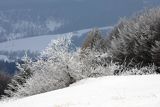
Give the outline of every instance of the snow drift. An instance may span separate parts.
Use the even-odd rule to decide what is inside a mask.
[[[7,102],[2,102],[0,103],[0,107],[99,107],[97,106],[104,107],[159,107],[160,103],[160,75],[146,75],[144,76],[111,76],[96,78],[91,78],[84,80],[82,80],[74,84],[67,88],[61,89],[54,91],[25,98]]]

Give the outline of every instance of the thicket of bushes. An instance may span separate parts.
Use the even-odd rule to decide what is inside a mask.
[[[108,42],[106,46],[107,50],[106,52],[112,57],[113,61],[118,62],[121,64],[124,63],[129,64],[132,66],[139,64],[141,66],[148,66],[151,64],[153,64],[159,67],[160,65],[160,40],[160,8],[152,8],[154,9],[145,10],[145,12],[138,13],[137,15],[132,18],[128,19],[122,19],[119,23],[119,24],[115,26],[111,33],[110,34],[108,39],[107,37],[107,42]],[[159,72],[160,74],[160,71],[156,71]]]
[[[126,67],[131,67],[138,66],[143,67],[153,65],[155,65],[157,69],[156,70],[157,73],[160,73],[159,67],[160,65],[160,36],[159,38],[160,32],[160,8],[152,8],[154,9],[149,9],[139,13],[135,16],[131,18],[127,19],[128,18],[121,19],[119,22],[109,34],[106,38],[102,38],[102,37],[98,30],[93,30],[88,36],[82,47],[83,49],[87,47],[88,48],[92,49],[94,44],[94,46],[95,50],[100,50],[103,52],[108,53],[108,60],[112,60],[115,63],[122,65],[122,64]]]
[[[49,46],[42,52],[38,60],[34,62],[31,60],[26,60],[27,62],[19,67],[21,74],[17,75],[12,81],[9,85],[8,89],[5,92],[6,96],[13,97],[21,97],[28,96],[45,92],[69,86],[72,83],[81,79],[91,77],[95,77],[113,75],[133,75],[154,74],[158,73],[157,69],[159,68],[160,60],[159,62],[160,44],[160,38],[158,37],[160,33],[160,8],[148,10],[138,15],[133,18],[120,21],[119,23],[111,32],[106,38],[102,38],[101,33],[96,29],[95,29],[89,33],[81,49],[74,47],[71,40],[71,36],[67,36],[66,38],[61,38],[57,40],[53,40]]]

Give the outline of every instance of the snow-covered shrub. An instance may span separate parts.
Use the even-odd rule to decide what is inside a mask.
[[[67,73],[66,71],[67,69],[63,66],[56,64],[51,65],[53,64],[44,63],[44,61],[42,67],[39,71],[38,69],[34,72],[32,77],[26,80],[26,83],[23,85],[18,86],[17,92],[15,94],[14,92],[14,97],[20,97],[32,95],[41,93],[57,89],[65,87],[69,85],[70,83],[70,77]],[[41,63],[40,61],[39,63]]]
[[[79,60],[75,62],[79,62],[81,64],[77,65],[75,69],[78,68],[80,69],[80,74],[82,74],[84,78],[85,77],[94,77],[101,76],[110,75],[114,75],[114,70],[117,69],[117,65],[113,63],[110,61],[108,61],[108,54],[106,53],[100,52],[102,51],[98,51],[95,49],[87,49],[83,50],[80,50],[79,54],[78,54],[77,58],[79,58]],[[75,65],[78,63],[74,64]],[[74,59],[76,59],[75,57]],[[72,62],[74,62],[73,60]],[[72,67],[74,67],[73,65]]]
[[[151,66],[149,66],[143,67],[139,69],[135,67],[136,68],[128,69],[120,73],[119,75],[146,75],[153,74],[157,74],[156,71],[157,68],[153,65]]]
[[[14,97],[22,97],[32,95],[49,91],[65,87],[69,85],[70,83],[74,81],[71,76],[67,73],[69,72],[68,63],[72,58],[73,49],[71,48],[70,47],[71,44],[70,37],[66,38],[61,38],[57,40],[53,40],[49,46],[44,50],[38,60],[34,62],[32,61],[20,67],[20,71],[22,72],[13,79],[11,84],[9,85],[9,89],[5,91],[9,96]],[[29,72],[31,72],[31,75],[25,75],[26,71],[28,71],[29,68]],[[26,69],[26,67],[30,67],[28,68]],[[20,80],[20,84],[19,82]]]
[[[82,45],[82,50],[84,50],[88,48],[89,49],[102,50],[104,47],[104,40],[101,33],[99,29],[95,28],[89,32],[86,37],[85,40]]]
[[[14,78],[9,86],[8,90],[5,91],[8,96],[13,97],[21,97],[28,96],[45,92],[58,89],[69,86],[72,83],[81,79],[91,77],[97,77],[107,75],[114,75],[114,71],[119,68],[116,64],[110,63],[109,63],[104,60],[108,55],[99,51],[87,49],[85,50],[85,54],[83,53],[82,55],[82,50],[78,48],[74,47],[74,46],[71,42],[71,33],[70,36],[63,37],[58,39],[59,40],[53,40],[49,45],[41,54],[37,61],[34,62],[30,60],[26,60],[27,63],[24,64],[19,67],[21,73]],[[29,71],[29,75],[27,75],[28,73]]]
[[[114,62],[118,62],[121,64],[125,63],[128,64],[130,63],[131,66],[133,66],[137,64],[141,64],[143,66],[147,66],[154,63],[156,66],[160,66],[160,62],[159,58],[160,48],[159,43],[160,45],[160,36],[159,38],[160,32],[160,8],[155,8],[147,10],[144,12],[140,13],[136,16],[132,18],[128,19],[122,19],[118,25],[113,29],[108,38],[106,47],[110,56],[112,56],[112,60],[113,58]]]
[[[4,98],[9,97],[13,97],[14,95],[17,91],[19,86],[23,86],[23,84],[27,82],[25,81],[30,78],[32,76],[33,72],[32,70],[33,70],[32,64],[32,60],[26,56],[25,56],[23,60],[22,58],[23,63],[21,64],[17,63],[17,67],[19,72],[17,72],[17,74],[13,76],[10,82],[9,82],[8,86],[5,91],[5,95],[3,96]]]

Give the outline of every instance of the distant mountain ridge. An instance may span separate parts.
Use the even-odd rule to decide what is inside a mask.
[[[120,1],[114,0],[1,0],[0,3],[0,42],[20,38],[37,36],[44,35],[50,35],[63,33],[75,31],[82,29],[84,29],[96,27],[100,27],[114,25],[118,21],[120,17],[129,16],[142,9],[146,7],[150,7],[160,5],[160,1],[158,0],[118,0]]]

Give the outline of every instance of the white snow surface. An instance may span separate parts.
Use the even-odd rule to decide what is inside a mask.
[[[0,43],[0,51],[9,51],[7,52],[14,51],[20,51],[25,50],[36,51],[40,51],[44,49],[45,49],[52,39],[57,39],[55,38],[65,35],[63,34],[58,34],[56,35],[46,35],[35,37],[26,38],[15,40],[13,40],[5,42]]]
[[[0,103],[0,107],[160,107],[160,75],[146,75],[144,76],[111,76],[96,78],[91,78],[83,80],[71,85],[71,86],[66,88],[37,95],[7,102],[2,102]]]

